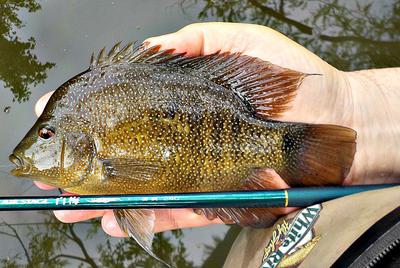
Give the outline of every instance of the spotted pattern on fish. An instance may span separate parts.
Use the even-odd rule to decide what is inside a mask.
[[[187,58],[170,50],[161,51],[159,46],[133,48],[132,44],[121,48],[118,43],[107,55],[103,49],[97,57],[92,57],[90,68],[70,79],[58,88],[52,96],[39,119],[15,149],[10,159],[19,166],[13,171],[14,175],[28,177],[81,194],[104,194],[213,191],[267,188],[270,184],[258,176],[259,169],[274,169],[290,186],[340,184],[346,176],[351,166],[355,150],[355,131],[344,127],[273,121],[274,117],[287,110],[300,84],[308,75],[238,53],[217,53],[201,57]],[[222,210],[210,213],[226,221],[261,226],[272,223],[268,210],[258,209]],[[43,127],[55,130],[54,137],[39,137]],[[130,217],[130,213],[118,213]],[[268,215],[265,221],[260,215]]]

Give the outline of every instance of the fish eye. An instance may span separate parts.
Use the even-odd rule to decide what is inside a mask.
[[[47,126],[45,126],[40,128],[38,133],[39,137],[40,137],[45,140],[47,140],[54,136],[55,134],[55,129],[53,127]]]

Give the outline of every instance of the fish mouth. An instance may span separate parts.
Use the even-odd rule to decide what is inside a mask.
[[[31,170],[31,165],[23,158],[17,155],[13,154],[12,153],[9,157],[9,159],[12,163],[16,165],[16,167],[10,171],[11,174],[15,176],[21,176],[27,174],[29,174]]]

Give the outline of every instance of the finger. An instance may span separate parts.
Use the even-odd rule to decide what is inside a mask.
[[[106,210],[56,210],[58,211],[54,211],[54,214],[59,221],[66,223],[71,223],[88,220],[94,218],[101,217],[106,214]]]
[[[153,230],[155,233],[170,230],[186,228],[193,227],[198,227],[205,226],[211,224],[220,224],[224,223],[219,219],[216,219],[211,221],[205,218],[204,216],[194,213],[192,209],[156,209],[155,211],[156,219],[155,226]],[[104,231],[108,234],[112,236],[119,237],[126,237],[127,235],[120,228],[118,224],[112,211],[106,211],[102,219],[102,227]]]
[[[161,49],[175,49],[173,53],[185,53],[185,56],[195,56],[202,55],[202,51],[201,46],[202,45],[201,40],[199,36],[195,36],[192,38],[197,39],[198,43],[190,43],[194,40],[189,40],[185,39],[185,35],[181,33],[177,32],[178,33],[174,33],[154,38],[149,38],[144,42],[147,47],[157,45],[161,45]]]
[[[176,52],[186,52],[188,56],[208,55],[220,51],[239,52],[271,62],[280,66],[307,73],[322,73],[323,70],[315,68],[317,62],[320,66],[323,61],[311,52],[282,34],[270,28],[263,26],[251,24],[221,23],[219,22],[210,22],[206,23],[197,23],[189,25],[174,33],[146,39],[147,46],[157,45],[161,45],[162,49],[176,49]]]
[[[35,106],[35,114],[39,117],[42,113],[45,107],[45,106],[53,93],[55,92],[53,91],[51,91],[42,96],[37,102]]]
[[[57,188],[53,186],[52,186],[36,181],[34,181],[35,185],[39,188],[43,190],[52,190]]]
[[[197,23],[189,25],[174,33],[150,38],[144,41],[150,45],[161,45],[162,49],[174,48],[177,53],[185,52],[187,56],[191,56],[206,55],[214,53],[218,51],[231,51],[233,47],[230,45],[232,38],[236,31],[232,32],[232,25],[228,23],[223,24],[219,23]]]
[[[188,38],[187,32],[177,32],[156,37],[149,38],[144,41],[144,44],[147,46],[161,45],[161,49],[175,49],[175,53],[186,53],[186,56],[196,56],[201,55],[203,43],[202,40],[202,33],[196,31],[191,34],[193,34],[192,39]]]
[[[168,230],[180,229],[184,228],[199,227],[208,225],[213,224],[224,224],[219,218],[209,221],[205,216],[194,213],[192,209],[155,209],[156,216],[156,220],[154,230],[154,232],[162,232]]]
[[[115,237],[126,237],[127,235],[126,233],[121,230],[115,218],[114,214],[111,209],[110,211],[106,211],[106,212],[103,217],[101,222],[103,230],[108,234]]]

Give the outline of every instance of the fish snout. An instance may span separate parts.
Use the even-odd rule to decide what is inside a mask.
[[[15,167],[10,173],[17,176],[27,172],[29,169],[30,171],[30,166],[31,166],[27,160],[26,160],[21,156],[19,156],[13,153],[9,156],[9,160],[14,164],[16,165],[16,169]]]
[[[18,156],[14,154],[12,154],[9,156],[9,160],[13,163],[18,167],[23,166],[24,163],[23,158]]]

